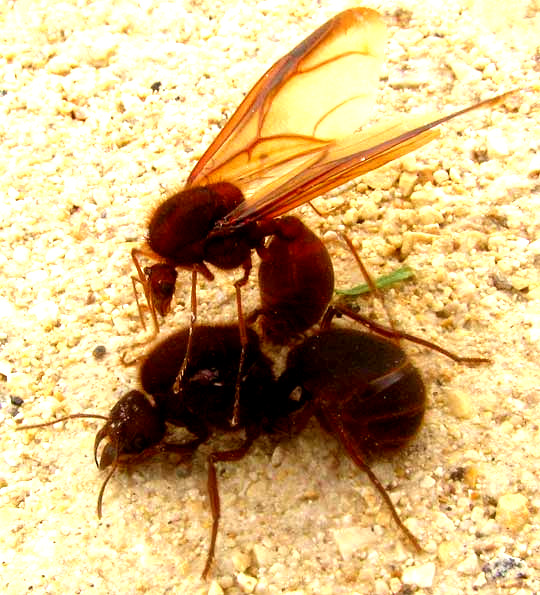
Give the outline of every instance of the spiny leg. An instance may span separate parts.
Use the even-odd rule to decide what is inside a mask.
[[[361,259],[350,238],[345,233],[341,233],[340,235],[345,243],[346,243],[354,258],[357,263],[366,282],[370,289],[370,291],[380,302],[385,312],[391,328],[394,329],[394,325],[392,317],[387,307],[382,293],[373,280],[371,275]],[[397,343],[398,339],[395,336],[391,338]]]
[[[251,257],[243,263],[244,273],[242,278],[238,279],[234,284],[236,295],[238,322],[241,345],[241,351],[237,377],[235,388],[235,397],[232,417],[230,423],[232,428],[236,427],[239,422],[240,396],[240,390],[244,365],[245,361],[248,342],[246,326],[246,322],[243,313],[241,294],[241,288],[247,284],[252,266]]]
[[[380,324],[352,310],[346,306],[340,304],[331,307],[326,313],[322,324],[323,328],[328,328],[332,319],[337,316],[341,315],[346,316],[360,323],[376,333],[389,338],[399,338],[424,346],[440,353],[457,363],[461,363],[473,365],[484,363],[490,363],[490,358],[460,356],[438,345],[427,340],[396,329],[390,328]]]
[[[202,573],[202,578],[206,579],[211,567],[214,558],[220,515],[220,502],[217,479],[216,462],[226,462],[237,461],[241,459],[246,455],[256,436],[247,435],[245,441],[240,447],[228,451],[212,452],[208,457],[208,492],[213,520],[211,534],[211,539],[206,562],[204,569]]]
[[[142,286],[145,297],[152,319],[154,327],[154,337],[159,333],[159,323],[157,317],[156,309],[153,303],[151,292],[149,291],[148,280],[139,262],[139,257],[144,252],[137,248],[133,248],[131,252],[132,259],[138,273],[138,277],[132,277],[132,283],[140,319],[145,331],[146,329],[146,325],[138,297],[135,283],[138,281]]]
[[[332,432],[338,439],[355,464],[363,471],[364,471],[389,508],[392,516],[399,527],[418,552],[423,551],[417,539],[412,533],[404,524],[394,506],[388,493],[375,474],[363,459],[358,449],[350,438],[343,425],[340,416],[324,407],[321,411],[324,421],[332,428]]]
[[[180,386],[188,365],[191,353],[194,329],[197,319],[197,297],[196,293],[197,283],[197,270],[193,269],[192,272],[191,297],[191,315],[186,350],[183,361],[173,386],[173,392],[177,394],[180,392]]]

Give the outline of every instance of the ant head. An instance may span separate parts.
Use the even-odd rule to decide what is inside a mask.
[[[165,423],[157,406],[141,392],[134,390],[123,396],[112,408],[106,423],[97,433],[94,446],[94,455],[97,466],[102,470],[123,460],[139,454],[162,441],[165,433]],[[107,439],[100,456],[98,461],[98,449],[103,439]]]
[[[97,466],[101,469],[111,468],[100,489],[97,509],[99,518],[101,518],[102,500],[105,487],[120,463],[127,461],[134,457],[159,445],[165,434],[166,428],[161,409],[156,404],[153,399],[140,392],[134,390],[123,396],[114,406],[107,417],[95,414],[76,413],[48,422],[18,426],[17,430],[45,427],[63,421],[80,418],[101,419],[105,420],[105,424],[97,433],[94,446],[94,455]],[[107,439],[100,456],[98,461],[98,450],[103,439]]]
[[[124,462],[159,444],[165,435],[166,427],[159,408],[146,396],[142,392],[134,390],[123,396],[113,407],[105,424],[97,433],[94,445],[94,455],[97,466],[102,470],[111,467],[109,472],[102,485],[98,497],[97,512],[100,519],[102,515],[102,503],[105,487],[115,471],[119,463]],[[102,450],[101,455],[98,461],[98,449],[103,439],[108,439]]]
[[[154,307],[161,316],[165,316],[169,312],[172,299],[174,295],[177,277],[177,270],[172,266],[165,263],[157,263],[149,267],[145,267],[144,272],[146,275],[150,293],[152,297],[152,302]]]

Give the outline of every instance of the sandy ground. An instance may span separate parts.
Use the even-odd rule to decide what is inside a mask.
[[[95,504],[102,478],[91,457],[97,423],[78,421],[34,432],[14,432],[17,423],[43,420],[78,411],[106,413],[119,396],[136,385],[136,370],[119,365],[119,354],[143,337],[131,288],[131,248],[141,243],[151,207],[178,188],[244,94],[271,63],[347,3],[295,2],[51,2],[2,0],[1,9],[1,182],[0,401],[2,465],[0,471],[0,589],[5,593],[186,593],[239,594],[536,593],[540,592],[539,402],[540,283],[539,113],[538,104],[540,7],[537,1],[386,2],[369,4],[382,13],[391,30],[376,116],[382,118],[419,108],[446,112],[509,89],[524,90],[491,113],[476,113],[446,126],[442,139],[316,203],[333,214],[321,221],[306,207],[299,212],[327,242],[335,262],[338,288],[362,280],[348,252],[337,242],[335,232],[344,228],[353,238],[374,275],[397,268],[399,251],[416,273],[414,281],[387,292],[387,301],[398,326],[462,353],[490,356],[492,365],[468,368],[414,346],[409,349],[429,388],[429,408],[419,437],[399,455],[373,463],[407,525],[419,538],[426,552],[417,555],[408,547],[370,483],[314,422],[302,435],[280,444],[262,437],[243,461],[219,468],[223,513],[215,566],[209,583],[200,579],[210,535],[204,449],[189,467],[176,467],[164,458],[116,475],[106,490],[103,521],[96,518]],[[222,274],[216,283],[200,284],[200,320],[235,320],[234,291]],[[182,274],[170,329],[187,324],[189,275]],[[247,310],[258,302],[254,274],[246,295]],[[98,345],[106,348],[102,360],[92,355]]]

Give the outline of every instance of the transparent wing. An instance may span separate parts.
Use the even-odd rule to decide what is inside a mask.
[[[375,126],[367,130],[336,141],[313,153],[302,163],[282,176],[276,178],[252,196],[249,201],[240,205],[219,222],[218,229],[234,228],[251,221],[276,217],[362,174],[377,168],[424,145],[438,136],[439,131],[436,127],[451,119],[477,109],[494,107],[516,91],[512,91],[493,97],[448,115],[435,119],[429,115],[403,117],[396,121]]]
[[[440,118],[403,116],[399,121],[382,124],[364,131],[356,132],[367,119],[374,102],[386,38],[386,28],[378,13],[368,8],[354,8],[338,14],[323,25],[271,67],[255,85],[197,164],[188,179],[187,187],[225,181],[235,184],[243,193],[246,200],[216,225],[216,230],[235,228],[249,221],[278,216],[358,176],[423,146],[438,135],[437,126],[457,116],[478,108],[494,106],[513,91],[487,100]]]
[[[188,179],[187,186],[204,185],[219,181],[227,181],[239,187],[248,202],[253,195],[263,193],[265,188],[278,178],[284,180],[290,173],[309,165],[317,155],[323,154],[337,139],[348,136],[365,122],[374,103],[386,39],[386,28],[378,13],[368,8],[355,8],[340,13],[323,25],[281,59],[258,81],[195,167]]]

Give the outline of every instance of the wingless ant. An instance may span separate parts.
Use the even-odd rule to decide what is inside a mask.
[[[365,461],[364,453],[401,447],[414,436],[420,425],[425,410],[425,388],[419,373],[398,345],[380,336],[351,329],[329,328],[330,320],[337,314],[352,315],[365,324],[355,313],[330,309],[321,331],[291,350],[285,371],[276,383],[269,360],[260,351],[257,335],[249,329],[238,426],[231,426],[230,420],[235,401],[238,358],[242,347],[236,325],[196,326],[192,355],[178,394],[173,391],[173,386],[189,341],[189,329],[178,331],[157,344],[143,360],[139,370],[140,389],[130,391],[115,404],[108,415],[75,414],[42,424],[19,426],[19,430],[49,425],[72,418],[93,417],[105,420],[105,425],[97,432],[94,449],[96,463],[100,469],[110,469],[99,492],[97,511],[101,519],[104,488],[119,465],[159,452],[172,452],[188,457],[217,432],[244,432],[237,447],[224,451],[214,450],[208,456],[208,492],[213,521],[209,549],[202,576],[207,577],[214,557],[221,510],[216,469],[216,463],[236,461],[244,457],[255,439],[263,433],[273,433],[287,428],[291,432],[301,431],[312,416],[316,416],[322,426],[338,439],[357,466],[366,473],[389,507],[394,519],[416,549],[420,549],[418,541],[404,525],[383,486]],[[194,437],[184,442],[173,442],[166,439],[168,425],[187,429]],[[458,361],[477,363],[483,359],[461,359],[427,342],[398,332],[401,337],[435,348]],[[396,332],[369,321],[372,330],[395,337]]]

